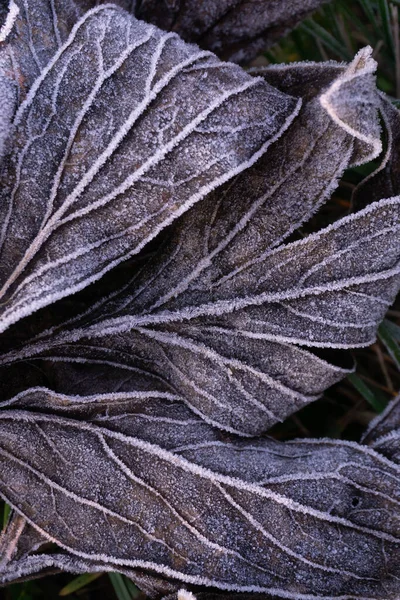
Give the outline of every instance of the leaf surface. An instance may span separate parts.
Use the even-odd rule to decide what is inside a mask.
[[[64,570],[75,572],[118,571],[132,578],[153,598],[174,593],[177,600],[194,600],[180,586],[221,590],[203,596],[221,598],[232,592],[298,600],[395,600],[399,593],[400,517],[399,420],[397,400],[367,432],[368,446],[329,440],[303,440],[283,444],[272,439],[242,440],[234,434],[256,435],[319,396],[325,389],[352,369],[321,350],[362,346],[374,339],[377,324],[400,286],[400,198],[379,201],[299,241],[297,231],[329,197],[344,169],[378,157],[382,146],[371,49],[363,49],[348,67],[334,63],[285,66],[245,72],[109,5],[81,14],[87,6],[70,0],[19,0],[19,18],[6,22],[0,56],[0,157],[3,153],[0,211],[0,331],[98,279],[124,259],[134,256],[166,226],[172,225],[130,268],[132,272],[121,289],[115,284],[83,313],[74,309],[66,322],[53,321],[50,308],[37,315],[36,335],[21,349],[17,339],[29,338],[30,324],[25,320],[7,333],[16,342],[2,358],[0,418],[0,494],[15,511],[0,537],[0,584]],[[168,5],[174,21],[165,27],[184,32],[189,25],[201,43],[240,61],[314,5],[313,1],[291,4],[290,23],[284,1],[266,9],[255,2],[211,4],[201,17],[186,12],[191,3]],[[381,168],[393,160],[394,128],[386,117],[390,143]],[[152,1],[135,4],[139,12],[149,8],[159,18]],[[43,387],[25,389],[33,380],[51,384],[56,391]],[[15,381],[24,391],[9,400]],[[70,303],[80,307],[81,295]]]
[[[259,0],[221,0],[217,2],[209,0],[200,4],[193,0],[115,0],[114,3],[142,20],[154,24],[163,30],[176,32],[187,42],[194,42],[204,49],[210,50],[225,60],[242,63],[246,63],[272,45],[285,35],[312,12],[330,0],[298,0],[289,2],[285,0],[275,0],[265,7],[265,3]],[[54,28],[59,30],[58,36],[62,39],[65,29],[71,22],[71,17],[79,18],[89,8],[106,3],[106,0],[54,0],[53,11],[49,12],[46,3],[42,7],[50,16],[53,12],[56,16]]]
[[[363,180],[356,188],[353,195],[353,204],[358,208],[362,208],[374,201],[387,197],[395,196],[400,193],[400,112],[382,93],[381,100],[381,105],[380,109],[386,132],[386,147],[380,164],[376,170],[368,177]]]
[[[10,135],[12,119],[16,108],[18,95],[17,86],[13,66],[13,61],[11,53],[0,49],[0,162],[6,151],[6,143]],[[4,42],[10,34],[12,30],[19,13],[19,9],[13,0],[11,0],[8,9],[0,7],[0,44],[4,47]]]
[[[124,259],[136,253],[163,228],[217,186],[252,164],[293,118],[299,107],[299,102],[272,88],[262,80],[248,76],[238,67],[220,62],[214,55],[184,43],[175,34],[162,32],[129,16],[126,12],[108,5],[86,13],[35,81],[15,117],[14,153],[5,163],[1,186],[0,218],[2,225],[0,234],[1,330],[34,311],[88,285]]]
[[[210,0],[200,3],[195,0],[183,1],[140,0],[134,4],[137,17],[156,24],[163,29],[177,31],[186,41],[194,41],[202,47],[209,49],[228,60],[239,62],[247,62],[288,32],[312,11],[322,5],[327,0],[275,0],[266,7],[265,2],[258,0],[221,0],[217,2]],[[128,0],[119,0],[129,11],[132,2]]]
[[[16,105],[16,97],[17,97],[15,85],[12,78],[9,74],[11,66],[10,60],[4,55],[0,55],[0,162],[6,151],[6,144],[10,135],[12,119]]]
[[[352,369],[333,356],[319,356],[305,348],[346,348],[367,345],[375,338],[377,325],[399,288],[399,252],[400,202],[398,198],[379,202],[304,239],[285,244],[284,240],[317,210],[335,186],[346,165],[366,160],[380,151],[376,96],[369,50],[363,50],[348,68],[328,63],[326,73],[320,65],[284,67],[265,72],[288,93],[292,87],[304,95],[303,106],[297,118],[256,164],[185,214],[173,228],[168,242],[122,289],[101,300],[79,318],[43,334],[20,350],[4,355],[3,364],[34,357],[45,359],[58,365],[58,391],[82,394],[96,369],[124,369],[127,375],[120,391],[152,389],[177,394],[202,418],[227,430],[248,435],[257,435],[313,400]],[[364,98],[357,110],[353,97]]]
[[[0,39],[3,43],[0,48],[0,63],[9,62],[7,69],[8,78],[12,79],[16,96],[16,108],[21,104],[35,81],[66,40],[72,28],[84,11],[84,2],[79,8],[73,0],[11,0],[7,9],[5,1],[4,6],[0,8]]]
[[[8,527],[0,535],[0,540],[2,552],[1,556],[7,558],[0,563],[0,586],[24,581],[65,571],[76,574],[96,573],[100,574],[105,571],[118,571],[136,582],[147,597],[156,599],[177,589],[176,585],[163,578],[138,570],[134,570],[117,565],[100,563],[79,558],[49,544],[46,538],[15,511]],[[3,554],[3,547],[6,543],[8,546]]]
[[[141,415],[124,415],[124,419],[101,418],[101,426],[33,412],[3,411],[0,417],[1,494],[47,538],[71,554],[93,562],[145,569],[191,584],[211,586],[226,590],[262,592],[290,598],[395,598],[399,591],[397,555],[400,541],[399,501],[400,491],[398,466],[372,450],[353,443],[328,440],[307,440],[284,444],[270,440],[248,442],[221,439],[221,434],[206,426],[205,436],[200,432],[195,444],[185,432],[189,411],[185,417],[179,404],[177,414],[168,406],[175,422],[167,428],[176,435],[174,445],[164,439],[165,424],[155,405],[151,416],[146,402],[143,409],[153,421],[148,430]],[[156,446],[152,441],[157,423],[160,437]],[[133,428],[130,434],[118,432],[121,423],[123,431]],[[32,390],[33,394],[49,393],[42,390]],[[131,434],[140,429],[137,438]]]
[[[400,464],[400,396],[398,396],[390,402],[384,411],[373,420],[370,424],[362,439],[362,441],[391,459]]]

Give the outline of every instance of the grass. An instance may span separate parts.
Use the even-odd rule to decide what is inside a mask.
[[[393,103],[400,105],[400,59],[399,18],[400,0],[338,0],[321,9],[278,44],[256,60],[258,64],[263,64],[307,60],[318,61],[331,59],[349,61],[362,46],[371,45],[374,50],[374,56],[378,63],[378,86],[391,97]],[[327,391],[321,400],[305,408],[274,430],[273,434],[282,439],[295,436],[328,436],[353,440],[358,440],[369,421],[386,406],[387,402],[400,391],[400,300],[389,310],[388,317],[379,328],[378,340],[373,346],[354,351],[353,355],[357,365],[357,372]],[[0,600],[47,600],[65,597],[84,600],[138,600],[145,597],[130,580],[119,574],[101,574],[97,573],[78,576],[63,574],[8,586],[0,591]],[[350,209],[351,190],[373,169],[371,165],[348,171],[332,199],[315,217],[313,227],[322,227]],[[3,506],[2,522],[7,523],[9,511],[7,506]]]

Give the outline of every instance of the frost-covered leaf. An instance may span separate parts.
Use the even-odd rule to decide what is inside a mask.
[[[329,0],[266,0],[207,0],[200,2],[196,0],[139,0],[134,3],[136,16],[153,23],[164,29],[176,31],[187,41],[193,41],[227,59],[239,62],[246,62],[274,43],[282,36],[286,34],[311,12]],[[129,10],[132,5],[131,0],[117,1]]]
[[[10,0],[9,5],[5,1],[0,6],[0,158],[10,150],[5,143],[9,135],[13,118],[18,107],[25,98],[34,82],[66,40],[72,28],[85,11],[84,2],[79,6],[72,0]],[[88,1],[86,9],[91,5]]]
[[[353,203],[356,208],[362,208],[374,201],[400,194],[400,112],[382,93],[380,111],[385,125],[386,137],[386,146],[381,163],[375,171],[358,185],[353,195]]]
[[[17,94],[18,105],[25,97],[33,83],[54,56],[68,36],[73,26],[83,12],[83,1],[82,7],[78,7],[73,0],[11,0],[8,9],[0,12],[0,41],[7,42],[0,45],[0,62],[10,60],[11,64],[8,72],[12,77]],[[8,5],[4,2],[4,9]]]
[[[330,0],[272,0],[266,5],[265,0],[208,0],[200,2],[193,0],[114,0],[115,3],[144,21],[154,24],[164,30],[177,32],[186,42],[195,42],[201,47],[212,51],[225,60],[243,63],[247,62],[285,35],[313,11]],[[104,4],[107,0],[75,0],[76,11],[82,14],[91,6]],[[59,12],[66,12],[71,0],[58,0],[60,5]]]
[[[313,11],[330,0],[274,0],[266,5],[265,0],[247,0],[243,3],[236,0],[204,0],[200,3],[194,0],[115,0],[113,3],[132,13],[138,18],[153,24],[164,30],[177,32],[186,42],[195,42],[205,49],[211,50],[225,60],[237,62],[247,62],[285,35]],[[40,48],[42,55],[51,54],[52,47],[56,47],[58,39],[64,41],[66,32],[69,32],[72,26],[89,8],[107,3],[108,0],[41,0],[40,12],[36,7],[38,0],[29,0],[29,8],[32,14],[33,25],[30,29],[35,32],[35,25],[42,19],[52,39],[45,50]],[[31,74],[37,65],[33,62],[30,69]],[[36,41],[34,35],[31,40]]]
[[[12,54],[8,51],[1,50],[2,46],[12,30],[16,19],[19,13],[19,9],[14,0],[11,0],[8,9],[4,11],[4,16],[0,8],[0,162],[5,152],[6,142],[10,135],[12,119],[16,108],[18,95],[17,86],[14,74]]]
[[[172,596],[180,586],[161,577],[153,575],[138,569],[129,569],[110,563],[106,564],[82,559],[65,552],[57,550],[57,552],[49,552],[31,555],[11,562],[0,573],[0,586],[7,586],[11,583],[20,583],[45,576],[54,575],[63,572],[68,572],[75,575],[91,573],[118,572],[131,579],[147,598],[157,600],[163,597]]]
[[[306,239],[283,243],[325,202],[346,167],[376,158],[382,150],[371,49],[362,50],[348,67],[334,63],[284,66],[248,73],[134,18],[115,6],[100,6],[82,16],[92,0],[17,0],[11,3],[0,37],[0,154],[4,154],[0,206],[0,299],[2,331],[26,315],[32,316],[3,333],[0,384],[0,494],[13,508],[13,515],[0,537],[0,584],[64,570],[76,573],[116,570],[132,578],[150,597],[189,600],[206,585],[217,589],[198,597],[222,599],[234,591],[244,600],[250,596],[302,600],[395,600],[399,595],[400,496],[398,400],[371,428],[365,438],[371,447],[329,440],[306,440],[283,444],[267,438],[246,442],[231,433],[256,435],[311,401],[351,369],[322,350],[364,345],[373,339],[378,321],[399,288],[400,197],[382,200]],[[164,27],[185,33],[185,26],[205,46],[240,61],[320,2],[272,3],[202,3],[158,3],[151,0],[124,7],[157,20],[163,7]],[[132,256],[174,220],[172,226],[133,263],[123,287],[105,280],[51,310],[48,305],[87,286],[125,258]],[[393,142],[381,165],[393,160]],[[394,130],[386,113],[389,139]],[[11,399],[13,388],[24,390]],[[215,430],[210,422],[232,433]]]
[[[176,394],[206,420],[233,432],[256,435],[305,405],[350,371],[331,356],[320,356],[300,346],[323,348],[346,348],[367,345],[374,339],[377,325],[399,288],[399,260],[400,198],[375,203],[357,214],[346,217],[323,231],[287,245],[281,243],[318,208],[337,183],[337,179],[349,163],[356,164],[380,152],[377,104],[369,50],[362,51],[348,68],[328,63],[325,74],[321,66],[309,65],[278,68],[264,73],[290,93],[292,86],[306,99],[298,116],[258,163],[188,212],[173,228],[170,241],[120,290],[96,305],[79,318],[45,333],[22,349],[4,355],[3,364],[28,358],[45,359],[53,363],[51,379],[60,392],[89,393],[93,376],[110,380],[110,387],[98,387],[104,391],[155,390]],[[117,368],[126,371],[116,388],[111,374]]]
[[[210,586],[226,590],[261,592],[288,598],[361,598],[394,600],[399,592],[400,521],[398,508],[400,499],[400,467],[373,450],[355,443],[327,440],[307,440],[285,443],[265,439],[251,442],[230,438],[201,422],[195,434],[192,426],[196,418],[181,404],[160,400],[158,405],[136,400],[136,411],[113,417],[100,416],[95,423],[85,423],[71,419],[16,410],[2,412],[0,416],[0,494],[45,537],[72,555],[101,564],[144,569],[194,585]],[[30,395],[51,395],[49,391],[36,389]],[[170,419],[166,428],[166,408]]]
[[[386,456],[400,464],[400,395],[389,403],[385,410],[372,421],[368,429],[364,435],[362,441]]]
[[[148,597],[156,599],[177,589],[176,585],[161,577],[136,569],[125,568],[118,565],[99,563],[74,556],[48,543],[48,539],[16,512],[14,512],[8,526],[0,533],[0,555],[3,559],[0,563],[0,586],[24,581],[65,571],[76,574],[91,573],[109,571],[118,571],[133,580]]]
[[[4,54],[0,54],[0,162],[5,152],[5,147],[11,131],[11,125],[17,101],[17,90],[12,75],[10,77],[11,62],[10,57]]]
[[[125,258],[134,254],[163,228],[213,189],[253,163],[295,116],[300,102],[272,88],[260,78],[253,78],[234,65],[222,63],[212,54],[185,43],[175,34],[165,33],[130,16],[123,10],[107,5],[86,13],[35,81],[15,117],[14,153],[5,163],[1,184],[0,221],[2,225],[0,234],[1,330],[37,309],[88,285]]]

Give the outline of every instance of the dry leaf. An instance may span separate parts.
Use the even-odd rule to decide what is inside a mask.
[[[245,441],[234,434],[256,435],[314,399],[352,368],[331,357],[330,350],[368,345],[375,337],[377,325],[400,287],[400,197],[382,199],[301,240],[297,232],[331,194],[345,169],[378,157],[382,148],[378,110],[383,111],[389,143],[372,185],[394,170],[397,142],[395,119],[376,92],[371,49],[361,50],[349,66],[334,63],[281,66],[249,73],[134,17],[110,4],[86,12],[91,0],[19,0],[10,7],[0,32],[0,153],[2,160],[0,214],[1,347],[0,494],[14,510],[0,538],[0,583],[5,583],[65,570],[77,573],[115,569],[134,579],[150,597],[225,599],[235,591],[237,599],[274,597],[299,600],[396,600],[399,593],[400,516],[399,419],[397,399],[369,429],[363,445],[335,440],[306,440],[283,443],[264,438]],[[241,60],[292,22],[317,3],[303,3],[241,4],[208,3],[195,31],[187,4],[167,4],[174,21],[163,26],[183,32],[189,26],[201,43]],[[123,260],[138,255],[143,246],[147,249],[120,271],[73,297]],[[165,5],[143,2],[127,8],[140,14]]]
[[[238,67],[220,62],[214,55],[185,44],[174,34],[166,34],[131,17],[123,11],[108,5],[88,12],[74,28],[70,36],[34,82],[14,119],[13,155],[6,160],[1,183],[0,220],[2,224],[0,240],[1,305],[0,330],[44,306],[85,287],[123,260],[136,253],[163,228],[216,187],[253,163],[266,149],[298,111],[298,102],[272,88],[262,80],[248,76]]]
[[[311,12],[329,0],[269,0],[266,4],[265,0],[209,0],[201,2],[194,0],[138,0],[134,3],[135,12],[138,17],[155,24],[163,29],[176,31],[185,40],[198,43],[202,47],[209,49],[225,59],[237,62],[247,62],[286,34]],[[132,4],[131,0],[118,0],[121,4],[129,10]]]
[[[173,400],[131,398],[129,412],[113,416],[98,416],[92,424],[55,416],[15,410],[19,404],[31,405],[27,396],[14,400],[14,410],[0,412],[1,495],[45,537],[78,558],[125,568],[143,568],[187,583],[234,591],[261,592],[288,598],[397,598],[399,577],[400,523],[398,507],[400,496],[400,466],[365,446],[334,440],[307,440],[285,443],[269,440],[247,442],[233,438],[226,440],[222,434],[198,420],[198,429],[194,428],[195,417],[181,404]],[[60,397],[46,390],[36,389],[29,392],[34,402],[64,407],[69,402],[79,405],[80,399]],[[118,400],[112,394],[107,398],[91,398],[93,403],[108,404],[112,408]]]
[[[376,328],[397,293],[399,282],[399,198],[381,201],[302,240],[284,245],[283,241],[319,208],[348,164],[358,164],[379,154],[381,147],[373,73],[375,66],[368,49],[360,52],[348,69],[330,63],[325,74],[322,67],[310,64],[268,70],[263,74],[276,84],[279,79],[285,92],[304,90],[303,106],[299,114],[259,162],[185,214],[172,229],[170,241],[118,291],[98,302],[80,318],[42,334],[38,340],[2,357],[3,364],[33,357],[68,363],[57,373],[58,391],[83,394],[101,368],[103,376],[99,390],[155,389],[175,393],[208,422],[232,432],[256,436],[311,401],[349,372],[349,366],[330,362],[303,348],[349,348],[370,344],[375,338]],[[109,368],[126,370],[125,377],[119,370],[116,385]],[[153,180],[153,187],[164,189],[165,181]],[[69,363],[85,364],[72,373]]]

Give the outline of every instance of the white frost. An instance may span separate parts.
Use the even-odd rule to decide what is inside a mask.
[[[0,30],[0,42],[4,42],[8,36],[11,32],[16,20],[20,10],[16,3],[12,0],[11,0],[9,5],[9,9],[6,20]]]

